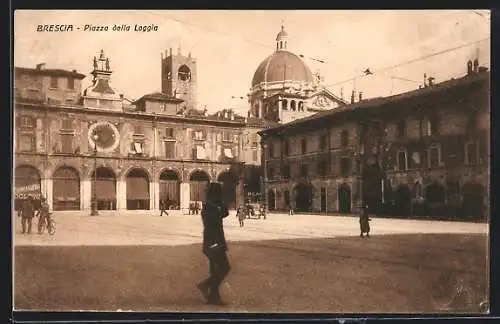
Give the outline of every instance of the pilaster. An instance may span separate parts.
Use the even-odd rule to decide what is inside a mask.
[[[117,181],[116,191],[118,192],[116,194],[117,200],[116,210],[125,210],[127,209],[126,192],[126,181],[121,179]]]
[[[85,179],[87,180],[82,180],[80,189],[81,195],[81,200],[80,204],[82,210],[89,210],[91,209],[92,191],[91,193],[92,184],[90,179]]]

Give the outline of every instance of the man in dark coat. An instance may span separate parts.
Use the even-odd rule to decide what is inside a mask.
[[[30,195],[28,197],[23,204],[21,208],[22,228],[22,234],[26,233],[26,229],[28,234],[31,234],[32,222],[35,212],[35,208],[34,206],[33,199]]]
[[[222,201],[222,188],[220,184],[216,183],[210,183],[207,192],[207,199],[203,205],[201,214],[204,228],[203,235],[203,253],[208,257],[210,266],[210,277],[198,285],[198,287],[209,304],[223,305],[220,294],[219,289],[221,283],[228,274],[230,267],[226,252],[227,248],[223,227],[223,218],[227,217],[229,213],[227,207]]]
[[[372,220],[369,217],[369,212],[368,205],[367,207],[366,205],[362,207],[360,214],[359,223],[360,221],[360,237],[364,237],[364,234],[366,234],[366,237],[369,237],[370,228],[370,224],[368,223]]]
[[[164,212],[165,213],[167,217],[168,215],[168,210],[167,212],[168,205],[168,201],[164,199],[161,199],[160,202],[160,216],[163,216]]]
[[[41,234],[43,233],[44,226],[48,226],[49,225],[49,221],[50,213],[49,206],[45,198],[43,196],[41,199],[41,204],[40,208],[37,212],[38,218],[39,218],[38,223],[38,233]]]

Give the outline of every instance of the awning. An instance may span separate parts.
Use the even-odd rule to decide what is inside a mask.
[[[200,146],[196,146],[196,158],[199,159],[206,159],[206,152],[204,147]]]
[[[113,180],[101,180],[97,179],[96,182],[96,195],[98,199],[103,200],[112,200],[116,199],[116,188],[115,181]]]
[[[149,200],[149,183],[146,178],[138,177],[128,177],[126,181],[126,192],[127,200]]]
[[[135,142],[134,144],[135,152],[141,154],[142,152],[142,144],[138,142]]]
[[[224,148],[224,155],[228,158],[234,158],[233,153],[232,155],[232,150],[229,148]]]

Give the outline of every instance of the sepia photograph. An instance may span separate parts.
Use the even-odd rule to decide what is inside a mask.
[[[12,249],[13,307],[15,311],[299,313],[360,314],[488,314],[490,309],[489,223],[490,219],[490,10],[15,10],[14,17],[12,84],[13,110]]]

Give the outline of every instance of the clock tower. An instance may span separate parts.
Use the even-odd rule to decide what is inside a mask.
[[[180,48],[178,50],[176,55],[173,55],[171,47],[168,52],[162,53],[161,58],[161,63],[162,93],[166,94],[169,96],[184,100],[184,103],[180,105],[185,105],[187,109],[196,109],[197,105],[196,95],[197,75],[196,60],[192,58],[190,53],[186,56],[182,55]]]

